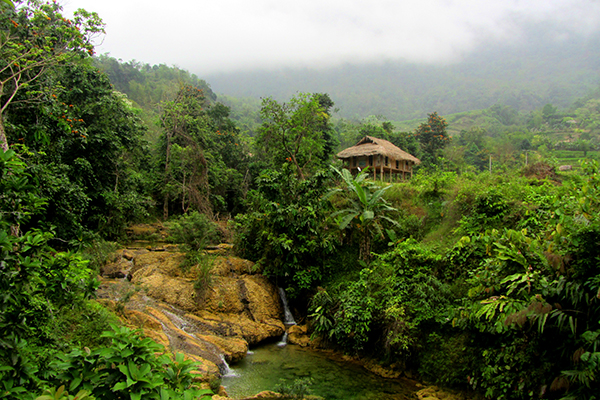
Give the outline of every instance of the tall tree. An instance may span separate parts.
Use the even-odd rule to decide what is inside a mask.
[[[106,236],[118,236],[127,222],[145,215],[150,200],[141,194],[145,188],[144,175],[139,172],[147,154],[142,138],[144,128],[123,95],[114,91],[106,75],[94,68],[90,58],[86,58],[55,67],[49,76],[56,84],[51,103],[26,102],[12,110],[7,132],[9,141],[25,145],[20,155],[28,162],[32,174],[40,185],[40,194],[48,199],[49,203],[42,218],[47,224],[55,227],[56,236],[66,240],[81,236],[83,232],[91,230],[99,231]],[[18,101],[28,98],[25,92],[21,92],[14,98]]]
[[[436,164],[441,150],[449,143],[450,139],[447,133],[446,129],[448,125],[445,119],[437,114],[437,112],[429,114],[427,122],[420,125],[415,131],[415,135],[420,143],[423,153],[423,162],[429,164]]]
[[[333,152],[333,140],[332,130],[329,123],[330,117],[330,110],[333,103],[327,94],[312,94],[300,93],[294,97],[287,103],[280,103],[270,98],[263,99],[261,114],[263,121],[256,144],[258,152],[268,165],[277,169],[286,162],[293,164],[299,179],[305,179],[310,172],[315,170],[322,166],[324,161],[328,160]]]
[[[6,7],[0,14],[0,147],[5,151],[9,148],[4,123],[9,106],[13,103],[19,91],[26,90],[29,95],[25,101],[31,102],[50,100],[49,81],[42,83],[49,69],[71,58],[94,54],[92,40],[95,35],[104,32],[102,22],[96,13],[90,13],[80,9],[72,21],[63,17],[61,13],[62,7],[55,2],[44,2],[37,0],[28,0],[16,8]]]
[[[177,199],[181,201],[182,212],[186,212],[192,205],[199,211],[211,215],[211,207],[209,199],[208,168],[203,148],[206,144],[206,134],[209,122],[203,110],[207,103],[202,90],[189,85],[182,85],[175,99],[164,104],[164,108],[161,118],[161,122],[164,132],[162,143],[164,154],[163,217],[167,219],[169,215],[170,199]]]

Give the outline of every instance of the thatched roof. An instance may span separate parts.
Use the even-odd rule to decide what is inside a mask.
[[[406,160],[414,162],[416,164],[420,164],[420,160],[408,153],[402,150],[390,142],[389,141],[369,136],[366,136],[359,141],[356,145],[346,149],[337,154],[337,158],[344,159],[359,156],[383,155],[395,160]]]

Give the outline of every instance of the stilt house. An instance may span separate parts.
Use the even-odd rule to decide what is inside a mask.
[[[352,174],[356,174],[361,170],[368,167],[373,174],[374,179],[387,180],[400,179],[405,180],[412,177],[414,165],[420,164],[420,160],[408,153],[402,150],[387,140],[379,139],[371,136],[367,136],[362,139],[354,146],[346,149],[337,154],[337,158],[344,160],[344,167],[350,170]]]

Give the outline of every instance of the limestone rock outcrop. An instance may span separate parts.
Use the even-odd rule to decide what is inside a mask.
[[[311,339],[306,325],[293,325],[288,328],[288,343],[298,345],[304,347],[308,347],[311,343]]]
[[[283,335],[285,327],[281,319],[283,313],[277,289],[257,269],[252,262],[229,256],[211,256],[212,261],[207,274],[207,265],[182,268],[186,256],[172,247],[164,251],[152,251],[145,249],[126,249],[118,252],[113,263],[106,266],[102,272],[105,277],[127,277],[132,282],[122,279],[117,281],[105,280],[100,295],[108,305],[118,310],[125,323],[133,327],[143,329],[144,333],[173,351],[182,352],[202,364],[200,372],[205,375],[218,375],[224,369],[224,360],[235,362],[245,357],[249,345]]]

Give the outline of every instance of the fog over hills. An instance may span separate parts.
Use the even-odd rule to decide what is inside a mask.
[[[589,35],[560,35],[550,24],[529,27],[517,43],[488,42],[467,55],[459,62],[443,65],[432,65],[393,61],[376,63],[348,64],[328,69],[294,68],[217,73],[203,76],[216,93],[239,97],[260,97],[271,96],[279,100],[286,100],[296,92],[327,92],[335,102],[340,116],[348,118],[363,118],[369,115],[379,115],[397,121],[422,117],[433,111],[445,114],[489,107],[497,103],[512,106],[524,112],[551,103],[559,107],[568,107],[573,101],[599,86],[600,80],[600,33]]]

